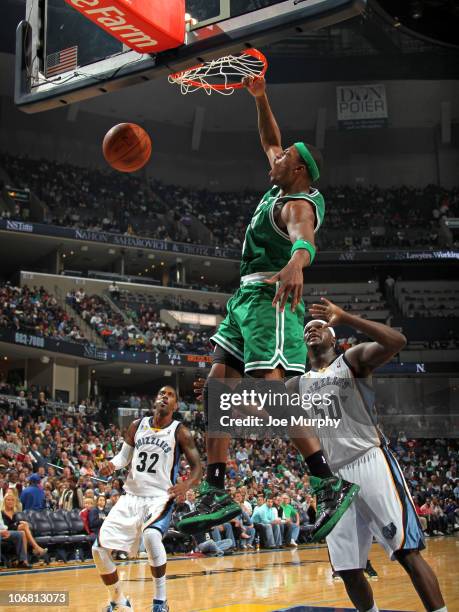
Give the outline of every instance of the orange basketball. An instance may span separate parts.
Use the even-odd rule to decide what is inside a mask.
[[[111,128],[104,137],[103,144],[103,154],[107,162],[115,169],[122,172],[135,172],[144,166],[150,159],[152,147],[150,138],[146,131],[138,125],[131,123],[121,123]]]

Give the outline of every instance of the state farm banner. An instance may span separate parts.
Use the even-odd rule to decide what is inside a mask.
[[[388,110],[385,85],[381,84],[362,85],[357,85],[337,86],[337,110],[339,127],[343,129],[366,129],[386,127],[388,118]]]

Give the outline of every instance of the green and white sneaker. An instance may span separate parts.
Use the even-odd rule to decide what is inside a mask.
[[[323,479],[312,476],[310,478],[311,490],[311,494],[316,496],[317,502],[317,508],[316,512],[317,516],[311,535],[311,542],[317,542],[324,539],[332,530],[352,503],[360,489],[359,485],[351,483],[335,476]]]
[[[206,481],[203,480],[197,492],[196,509],[192,512],[185,514],[177,524],[177,528],[182,532],[186,534],[193,534],[207,531],[211,528],[229,521],[241,514],[241,509],[239,505],[235,503],[229,494],[222,489],[212,486]]]

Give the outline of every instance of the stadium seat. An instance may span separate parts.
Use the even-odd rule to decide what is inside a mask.
[[[54,512],[50,512],[49,516],[53,527],[53,533],[52,544],[60,545],[65,544],[71,543],[70,537],[71,529],[71,524],[67,517],[68,512],[63,510],[57,510]]]
[[[78,509],[74,509],[66,512],[66,519],[70,526],[70,532],[69,541],[74,544],[85,543],[91,543],[92,541],[90,536],[85,530],[83,522],[81,519]]]
[[[47,547],[53,544],[53,527],[48,512],[44,511],[29,511],[26,515],[30,518],[24,519],[31,523],[35,540],[41,547]]]

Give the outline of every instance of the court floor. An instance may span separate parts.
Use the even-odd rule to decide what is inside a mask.
[[[288,550],[252,553],[219,558],[188,559],[172,557],[168,565],[168,596],[171,612],[271,612],[281,610],[292,612],[341,612],[346,609],[353,609],[347,598],[343,584],[332,580],[326,547],[302,547],[296,551]],[[70,602],[68,607],[50,607],[54,612],[101,612],[107,600],[106,592],[93,566],[86,564],[77,567],[70,565],[20,572],[0,571],[0,591],[49,590],[69,590]],[[422,607],[410,582],[398,564],[388,561],[381,548],[374,544],[371,553],[371,560],[379,575],[378,581],[372,581],[376,602],[381,610],[412,612],[423,612]],[[459,538],[429,538],[425,555],[437,573],[450,612],[459,612],[459,582],[458,578]],[[146,561],[133,561],[119,564],[118,568],[125,592],[132,600],[135,612],[150,611],[153,589]],[[16,606],[14,610],[28,612],[39,607]]]

